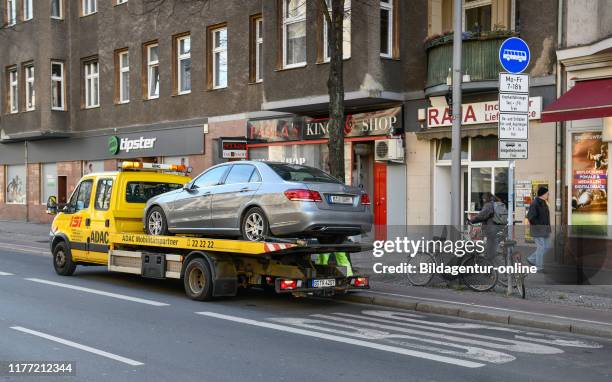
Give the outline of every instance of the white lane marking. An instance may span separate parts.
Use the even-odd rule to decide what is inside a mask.
[[[489,348],[533,354],[556,354],[563,353],[564,350],[549,346],[502,338],[471,333],[460,333],[456,331],[429,327],[425,325],[421,325],[395,322],[389,320],[379,319],[379,323],[362,321],[363,316],[344,313],[334,313],[335,316],[319,314],[311,315],[313,317],[350,323],[380,329],[394,330],[401,333],[405,333],[435,338],[445,341],[453,341],[459,343],[465,343]],[[357,318],[351,320],[349,317]]]
[[[47,253],[51,253],[48,251],[50,251],[48,247],[41,248],[43,247],[26,246],[12,243],[8,243],[0,242],[0,246],[4,249],[8,249],[27,252],[35,253],[39,254],[42,252]]]
[[[514,334],[515,339],[524,340],[558,346],[586,348],[599,348],[604,347],[596,342],[579,339],[572,339],[556,335],[539,333],[510,328],[479,324],[463,323],[448,323],[432,322],[412,319],[410,314],[392,311],[368,310],[362,310],[362,316],[355,316],[368,320],[392,323],[395,322],[400,325],[403,322],[407,322],[427,325],[432,327],[467,330],[468,329],[481,329],[499,331]],[[467,333],[454,332],[458,335],[471,335]],[[337,313],[337,315],[343,315],[343,313]],[[379,319],[389,319],[387,320],[381,320]]]
[[[124,357],[87,346],[47,334],[37,331],[18,326],[13,326],[11,329],[36,336],[69,346],[78,349],[101,356],[121,362],[128,364],[132,366],[139,366],[144,365],[144,363],[137,361]]]
[[[0,276],[10,276],[14,275],[14,274],[6,272],[4,272],[0,271]]]
[[[233,316],[209,312],[195,312],[196,314],[240,323],[296,334],[338,342],[373,349],[420,358],[470,368],[476,368],[484,366],[485,364],[443,356],[392,346],[375,343],[356,339],[333,335],[281,325]]]
[[[392,344],[424,351],[432,352],[460,358],[465,358],[485,362],[500,364],[506,363],[516,360],[514,356],[494,350],[443,341],[402,334],[400,335],[381,330],[360,328],[354,325],[307,318],[272,318],[271,320],[275,322],[326,332],[371,340],[380,340]],[[438,345],[433,346],[429,344]]]
[[[99,290],[83,287],[67,284],[50,281],[36,278],[26,278],[26,280],[44,284],[51,285],[74,290],[90,293],[123,300],[145,304],[155,306],[169,306],[170,304],[159,302],[152,300],[144,299],[125,295],[101,291]]]
[[[370,293],[393,296],[409,298],[428,301],[442,302],[457,305],[461,305],[473,307],[484,308],[509,312],[522,313],[530,315],[536,315],[548,317],[591,323],[612,326],[612,323],[597,321],[581,319],[571,317],[541,313],[532,312],[513,309],[503,308],[491,306],[460,302],[448,300],[420,297],[393,293],[373,291],[363,291],[363,293]]]

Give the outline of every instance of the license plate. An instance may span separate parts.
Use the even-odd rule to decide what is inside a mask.
[[[330,202],[336,204],[353,204],[353,197],[349,196],[337,195],[331,195],[330,198]]]
[[[312,287],[314,288],[318,288],[333,287],[337,284],[335,279],[314,279],[312,283]]]

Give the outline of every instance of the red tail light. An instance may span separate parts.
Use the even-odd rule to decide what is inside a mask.
[[[305,189],[291,189],[293,190],[288,190],[284,192],[284,193],[289,200],[294,201],[318,202],[322,201],[321,195],[317,191],[313,191]]]
[[[296,289],[297,285],[297,281],[295,280],[284,279],[280,281],[280,289],[283,290],[291,290]]]
[[[359,277],[352,279],[352,280],[351,284],[355,287],[367,287],[369,284],[369,279],[366,277]]]
[[[361,196],[361,197],[360,201],[362,205],[370,205],[371,203],[369,196],[367,193],[363,193]]]

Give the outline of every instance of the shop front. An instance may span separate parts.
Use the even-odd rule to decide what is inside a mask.
[[[121,133],[117,132],[68,138],[16,142],[0,144],[0,166],[2,187],[4,191],[0,197],[0,218],[43,222],[50,221],[44,211],[48,196],[56,195],[60,203],[66,202],[81,176],[94,172],[117,170],[120,161],[131,160],[159,163],[182,164],[189,168],[194,163],[200,162],[205,150],[203,128],[199,126]]]
[[[384,236],[386,231],[383,227],[406,224],[406,203],[403,128],[401,106],[388,109],[349,115],[345,127],[345,183],[362,188],[371,196],[378,236]],[[308,165],[329,172],[328,130],[329,118],[313,118],[298,116],[292,116],[285,118],[258,120],[250,120],[247,127],[248,151],[248,158],[252,160],[265,160]]]
[[[461,205],[464,221],[482,209],[484,197],[491,193],[499,197],[504,203],[508,204],[508,177],[509,161],[499,159],[497,130],[498,110],[498,100],[462,104],[462,111],[461,144]],[[444,104],[417,111],[421,129],[414,133],[419,149],[430,154],[421,154],[414,157],[429,157],[425,163],[430,163],[430,174],[424,173],[420,179],[409,179],[409,182],[431,183],[431,218],[428,220],[420,219],[421,225],[429,220],[429,224],[440,225],[450,224],[451,198],[451,141],[450,136],[452,123],[449,107]],[[517,161],[515,175],[515,190],[517,194],[515,201],[516,220],[523,221],[526,214],[526,209],[533,195],[533,189],[537,190],[537,185],[547,185],[553,190],[555,175],[554,169],[555,155],[554,124],[540,124],[542,104],[542,97],[531,97],[530,102],[529,118],[530,122],[529,141],[529,155],[527,160]]]

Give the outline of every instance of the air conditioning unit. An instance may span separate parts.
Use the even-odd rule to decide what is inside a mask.
[[[375,141],[375,161],[385,161],[404,162],[404,150],[403,143],[401,139],[384,139]]]

